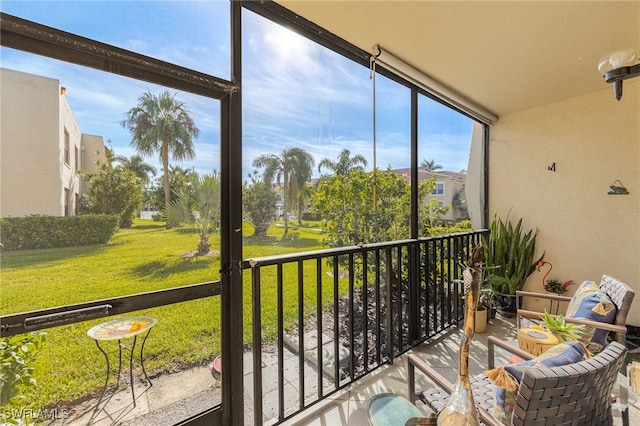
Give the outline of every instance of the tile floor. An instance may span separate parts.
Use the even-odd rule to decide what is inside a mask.
[[[408,397],[406,358],[406,354],[395,360],[393,364],[380,369],[375,373],[350,386],[347,390],[322,402],[284,423],[289,426],[308,425],[328,426],[347,425],[368,425],[367,406],[369,398],[379,393],[392,392]],[[459,328],[438,337],[430,342],[415,349],[411,352],[418,354],[451,382],[455,382],[459,362],[458,353],[461,332]],[[487,337],[491,335],[500,336],[506,340],[516,340],[514,320],[499,316],[491,320],[485,333],[477,333],[472,342],[470,353],[470,375],[480,374],[485,368],[487,361]],[[640,401],[630,408],[630,425],[640,425]],[[416,388],[425,388],[433,386],[427,378],[416,373]],[[507,361],[508,354],[496,352],[496,363]],[[622,425],[620,413],[614,411],[614,425]],[[431,411],[422,404],[417,405],[427,416]]]

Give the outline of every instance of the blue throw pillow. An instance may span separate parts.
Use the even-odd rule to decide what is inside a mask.
[[[617,311],[616,306],[606,294],[601,291],[596,283],[592,281],[585,281],[576,291],[567,309],[566,318],[581,318],[608,324],[613,324]],[[599,353],[606,344],[608,331],[585,325],[580,325],[576,324],[572,331],[576,335],[578,340],[584,343],[592,353]]]

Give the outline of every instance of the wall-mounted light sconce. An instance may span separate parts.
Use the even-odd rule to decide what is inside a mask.
[[[638,63],[638,52],[630,48],[624,48],[604,56],[599,62],[598,69],[604,77],[606,82],[614,84],[615,99],[620,100],[622,95],[623,80],[640,76],[640,63]]]
[[[60,91],[61,95],[66,95],[67,91],[66,87],[61,86]]]
[[[626,188],[619,180],[615,180],[611,186],[610,184],[610,189],[612,190],[607,193],[610,195],[627,195],[630,193],[629,192]]]

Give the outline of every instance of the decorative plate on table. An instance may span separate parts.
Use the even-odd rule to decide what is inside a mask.
[[[98,340],[118,340],[135,336],[148,330],[155,325],[156,319],[151,317],[143,316],[136,317],[128,317],[105,322],[92,327],[87,333],[89,337]]]

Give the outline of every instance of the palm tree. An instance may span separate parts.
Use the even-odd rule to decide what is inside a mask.
[[[424,159],[421,164],[421,168],[428,172],[432,172],[443,168],[442,165],[435,163],[435,160],[431,159],[433,160],[428,161]]]
[[[257,168],[264,168],[264,181],[270,184],[275,180],[279,186],[282,181],[283,193],[284,219],[284,231],[283,238],[287,236],[288,230],[288,210],[291,199],[295,199],[299,193],[298,189],[306,184],[311,176],[311,169],[314,165],[314,161],[310,154],[301,148],[285,148],[282,152],[280,156],[273,154],[262,154],[253,161],[253,166]]]
[[[343,149],[338,156],[336,161],[326,158],[321,160],[318,166],[318,172],[321,172],[321,168],[325,168],[328,169],[337,175],[345,175],[357,170],[365,171],[364,170],[368,163],[362,155],[358,154],[351,157],[349,149]]]
[[[119,162],[122,166],[124,168],[135,173],[137,177],[143,181],[145,185],[149,184],[151,180],[150,176],[156,177],[157,172],[156,168],[145,162],[140,155],[134,155],[129,158],[119,155],[121,156],[116,156],[115,160]]]
[[[220,175],[215,171],[210,175],[199,177],[196,173],[192,174],[192,183],[190,187],[183,187],[178,193],[175,201],[165,205],[163,212],[164,217],[170,227],[191,226],[199,231],[199,241],[197,249],[197,255],[206,255],[210,252],[209,233],[211,229],[216,230],[219,224],[220,212]]]
[[[171,194],[169,180],[169,158],[175,161],[195,158],[195,153],[193,143],[193,139],[198,137],[200,131],[195,125],[184,102],[178,100],[166,90],[158,95],[146,92],[138,100],[138,104],[125,114],[125,119],[120,123],[132,133],[131,145],[143,156],[159,155],[163,169],[163,183],[165,199],[165,204],[169,204],[171,200]]]

